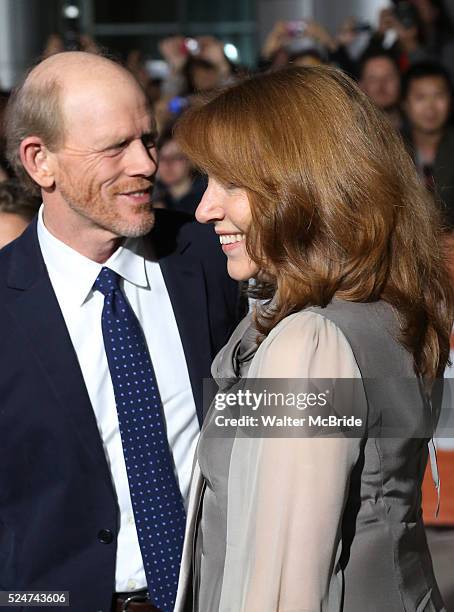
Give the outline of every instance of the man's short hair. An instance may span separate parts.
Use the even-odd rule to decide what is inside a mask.
[[[18,215],[27,221],[31,221],[34,216],[37,212],[39,208],[40,200],[23,189],[22,185],[15,179],[10,179],[0,183],[0,213],[6,213]]]
[[[327,63],[327,59],[326,52],[324,55],[323,51],[318,49],[314,47],[308,47],[308,48],[297,51],[289,55],[288,62],[290,64],[292,64],[300,59],[310,57],[315,59],[324,64]]]
[[[411,65],[404,75],[402,81],[402,98],[405,99],[408,95],[410,86],[412,82],[418,79],[429,77],[438,77],[444,79],[448,88],[450,95],[453,95],[453,85],[452,80],[448,71],[443,65],[435,61],[423,61]]]
[[[20,146],[22,141],[29,136],[37,136],[41,138],[45,146],[50,150],[54,150],[63,142],[64,132],[64,122],[61,107],[61,86],[56,79],[48,79],[43,82],[24,81],[12,92],[7,105],[5,119],[6,154],[10,164],[20,182],[29,193],[39,194],[39,187],[31,178],[23,166],[20,157]]]
[[[386,59],[393,64],[398,74],[400,74],[400,69],[398,61],[395,55],[391,52],[384,50],[380,49],[376,49],[367,51],[362,55],[359,61],[358,72],[358,81],[362,79],[367,64],[371,61],[377,59]]]

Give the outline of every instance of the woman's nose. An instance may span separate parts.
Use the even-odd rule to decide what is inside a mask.
[[[224,219],[224,210],[220,198],[213,193],[210,187],[207,188],[196,210],[196,219],[201,223],[212,223]]]

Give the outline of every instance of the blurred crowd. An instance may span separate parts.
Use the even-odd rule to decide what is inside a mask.
[[[389,118],[393,127],[401,132],[423,182],[436,199],[442,211],[448,244],[454,225],[454,130],[452,123],[452,104],[454,69],[454,26],[442,0],[396,1],[378,15],[376,28],[351,17],[344,22],[337,33],[331,33],[321,24],[309,19],[276,23],[266,38],[253,71],[277,70],[288,65],[306,65],[329,64],[339,67],[357,80],[363,90]],[[224,42],[212,36],[193,38],[173,36],[161,40],[159,44],[160,58],[149,59],[133,48],[123,60],[142,84],[155,110],[159,133],[158,148],[160,165],[153,198],[155,206],[194,212],[206,185],[204,177],[197,174],[183,154],[172,134],[173,126],[179,115],[199,98],[251,73],[251,69],[232,59]],[[20,189],[12,174],[0,144],[0,181],[4,181],[0,193],[0,246],[20,232],[38,203]],[[47,56],[65,50],[64,38],[58,35],[51,35],[42,56]],[[102,49],[89,36],[80,36],[78,47],[94,53],[114,50]],[[0,99],[0,116],[8,99],[8,92],[2,92]]]

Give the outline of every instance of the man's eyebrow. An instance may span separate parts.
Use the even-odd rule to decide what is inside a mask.
[[[139,139],[143,141],[157,141],[158,133],[156,129],[151,130],[143,133],[138,137],[132,136],[123,136],[119,135],[116,139],[112,138],[108,143],[102,145],[100,148],[101,151],[107,151],[116,147],[123,145],[125,145],[134,140]]]
[[[156,141],[158,136],[158,133],[156,129],[152,129],[152,130],[145,132],[141,135],[141,139],[144,140],[149,140]]]
[[[99,149],[101,151],[106,151],[110,149],[114,148],[120,145],[125,144],[131,139],[127,137],[118,136],[117,138],[112,138],[108,141],[106,140],[101,144],[100,142]]]

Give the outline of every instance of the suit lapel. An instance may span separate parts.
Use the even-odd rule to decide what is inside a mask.
[[[8,280],[10,291],[10,297],[6,305],[20,332],[28,341],[30,354],[34,355],[43,371],[44,377],[59,404],[59,409],[65,412],[71,429],[93,460],[105,467],[105,477],[111,481],[94,414],[79,364],[62,314],[45,267],[37,239],[36,222],[33,223],[15,244],[11,259]]]
[[[209,328],[209,318],[206,293],[206,285],[201,262],[191,256],[190,251],[190,245],[185,251],[180,250],[164,257],[159,260],[160,265],[172,305],[184,351],[200,425],[203,420],[202,384],[203,378],[209,375],[212,357],[212,352]]]

